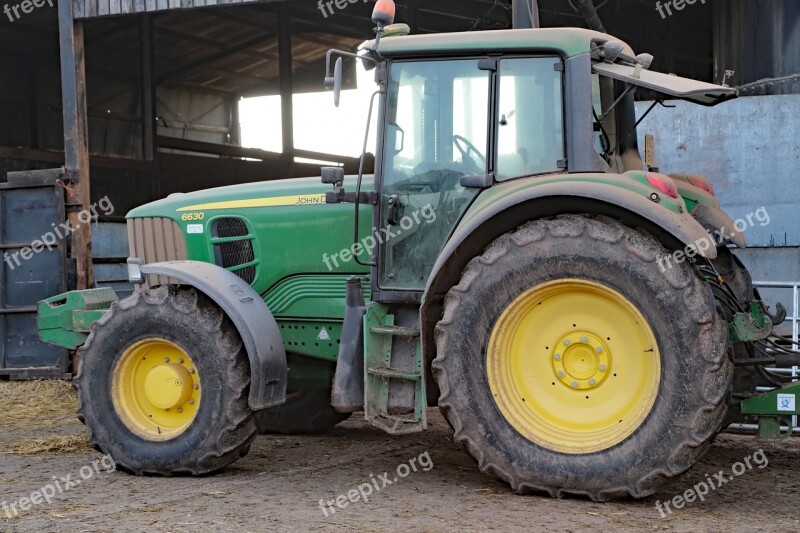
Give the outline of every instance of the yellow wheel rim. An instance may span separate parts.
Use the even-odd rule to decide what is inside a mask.
[[[173,439],[186,431],[196,417],[201,399],[201,384],[199,374],[192,359],[178,345],[163,339],[146,339],[132,345],[126,349],[114,367],[112,382],[112,399],[115,410],[125,425],[136,434],[148,440],[161,441]]]
[[[487,372],[490,389],[502,414],[521,435],[544,448],[567,454],[588,454],[613,447],[632,435],[642,424],[652,409],[660,386],[661,366],[659,349],[653,331],[640,311],[622,293],[598,283],[575,279],[564,279],[543,284],[528,290],[513,301],[499,318],[491,334],[487,352]]]

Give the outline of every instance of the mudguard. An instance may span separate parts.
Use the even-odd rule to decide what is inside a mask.
[[[698,204],[692,213],[693,217],[702,225],[703,225],[716,241],[719,247],[730,242],[742,250],[747,247],[745,236],[732,219],[725,213],[721,210],[701,204]]]
[[[617,218],[629,224],[642,226],[663,241],[665,237],[687,246],[702,240],[709,241],[709,235],[705,228],[688,213],[677,213],[662,207],[640,194],[623,188],[602,183],[569,181],[549,183],[516,191],[491,204],[472,217],[468,211],[466,221],[457,228],[441,252],[429,279],[426,294],[437,285],[437,280],[443,270],[454,271],[459,278],[467,261],[485,248],[492,240],[530,220],[559,214],[580,212],[605,215]],[[706,250],[699,250],[698,255],[714,260],[718,254],[714,245]],[[453,265],[451,259],[458,258],[464,259],[466,250],[475,251],[460,265]]]
[[[287,383],[287,360],[282,337],[278,325],[268,307],[260,296],[252,287],[230,271],[212,264],[195,261],[175,261],[171,262],[145,264],[140,267],[142,274],[166,276],[184,283],[202,292],[216,303],[225,312],[239,332],[247,351],[251,370],[251,382],[249,400],[250,409],[257,411],[285,402]]]

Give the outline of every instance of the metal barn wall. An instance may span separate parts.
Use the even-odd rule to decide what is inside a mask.
[[[228,97],[217,94],[183,90],[160,86],[157,90],[156,107],[158,119],[158,134],[166,136],[219,144],[231,144],[232,124],[235,114],[232,108],[236,103],[232,97]]]
[[[647,117],[639,128],[640,137],[648,133],[656,136],[656,163],[664,173],[690,172],[708,176],[712,180],[723,207],[734,220],[751,215],[763,207],[769,215],[769,224],[763,226],[753,216],[754,225],[744,231],[750,249],[736,252],[753,274],[753,279],[763,281],[800,281],[800,185],[796,171],[800,162],[800,94],[741,98],[709,109],[685,102],[668,102],[677,106],[673,109],[658,107]],[[636,103],[639,115],[649,107],[650,102]],[[774,294],[773,300],[790,301],[789,294]],[[639,146],[645,146],[642,137]]]

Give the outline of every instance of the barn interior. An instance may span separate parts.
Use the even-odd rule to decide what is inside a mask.
[[[36,351],[35,302],[68,289],[118,283],[125,279],[121,264],[128,252],[123,218],[128,209],[173,194],[238,183],[318,175],[321,161],[336,162],[352,173],[359,163],[354,154],[332,154],[297,148],[295,144],[292,94],[323,91],[325,54],[331,47],[353,51],[372,34],[372,2],[336,2],[328,12],[318,0],[218,1],[70,0],[0,13],[0,181],[3,185],[0,246],[6,251],[18,249],[41,231],[32,229],[32,218],[57,219],[108,197],[116,209],[94,221],[94,234],[77,234],[72,249],[58,248],[51,259],[27,263],[24,272],[4,264],[0,284],[0,375],[29,376],[46,367],[53,375],[66,372],[65,354]],[[666,16],[649,0],[399,0],[397,21],[409,23],[414,33],[479,31],[510,28],[524,8],[534,7],[542,27],[573,26],[602,29],[655,56],[654,69],[696,79],[744,87],[744,94],[798,94],[800,5],[790,1],[698,0]],[[243,97],[281,95],[281,116],[262,118],[282,133],[283,151],[272,152],[241,146],[239,103]],[[43,204],[40,215],[22,216],[22,211]],[[355,70],[346,72],[346,86],[355,85]],[[25,172],[55,168],[46,176]],[[65,201],[52,203],[53,188]],[[48,189],[32,197],[29,188]]]

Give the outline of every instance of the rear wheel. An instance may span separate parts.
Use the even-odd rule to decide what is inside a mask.
[[[456,439],[478,460],[481,469],[504,480],[517,492],[544,491],[554,496],[578,493],[599,501],[622,496],[644,497],[653,493],[660,484],[690,468],[709,446],[724,417],[733,364],[727,356],[727,331],[708,287],[685,263],[662,272],[655,260],[668,252],[651,237],[607,219],[568,216],[531,223],[497,240],[467,266],[461,281],[446,297],[443,320],[436,327],[437,357],[432,366],[441,391],[440,407],[455,431]]]
[[[248,359],[237,331],[221,310],[203,295],[193,290],[162,287],[138,292],[114,305],[96,324],[86,343],[78,352],[79,360],[75,383],[79,393],[79,416],[88,427],[92,444],[102,452],[110,454],[119,468],[137,474],[205,474],[219,470],[246,454],[256,433],[255,417],[248,405],[250,377]]]

